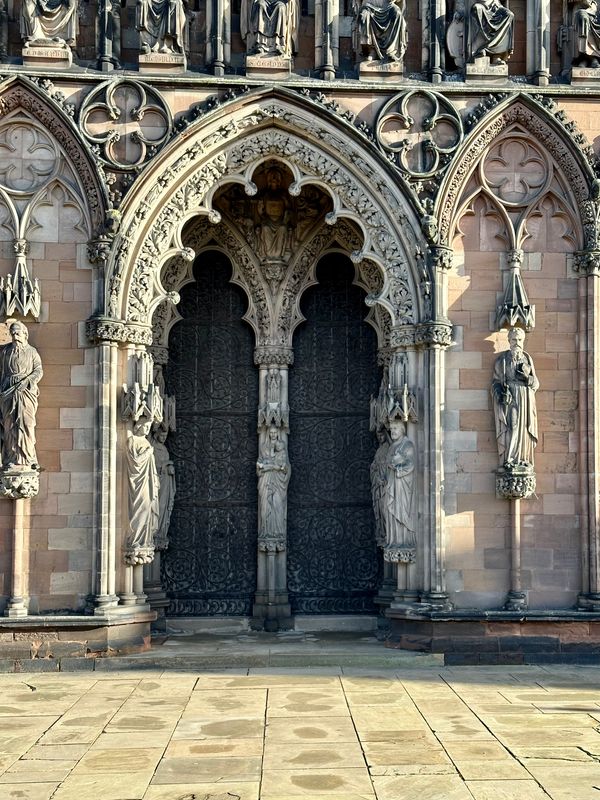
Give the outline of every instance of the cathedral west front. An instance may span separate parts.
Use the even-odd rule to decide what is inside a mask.
[[[448,663],[519,663],[597,658],[600,639],[600,11],[594,3],[535,0],[352,0],[141,0],[137,3],[19,0],[0,8],[0,450],[0,659],[16,659],[17,642],[28,641],[32,657],[90,656],[147,648],[151,626],[233,619],[256,630],[276,631],[322,624],[376,629],[388,646],[446,653]]]

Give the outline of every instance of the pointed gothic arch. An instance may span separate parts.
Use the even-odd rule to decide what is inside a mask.
[[[365,145],[328,114],[316,116],[314,105],[289,91],[269,90],[246,96],[190,126],[185,133],[166,148],[137,181],[123,203],[121,231],[114,241],[107,277],[104,312],[147,331],[153,312],[167,294],[159,279],[163,265],[177,254],[192,257],[181,238],[184,226],[193,216],[204,215],[213,223],[218,223],[221,217],[211,203],[217,190],[226,183],[239,182],[249,195],[256,191],[251,177],[258,166],[268,160],[278,160],[288,167],[294,176],[289,192],[297,196],[305,184],[314,184],[329,194],[333,208],[325,220],[332,225],[339,219],[350,219],[363,234],[359,249],[351,255],[354,261],[370,260],[382,272],[382,290],[369,300],[385,307],[395,324],[417,324],[425,316],[418,293],[419,279],[415,255],[422,241],[419,222],[412,206],[391,168],[383,167],[380,155],[365,151]],[[406,320],[406,303],[398,304],[397,297],[412,297],[412,317]]]

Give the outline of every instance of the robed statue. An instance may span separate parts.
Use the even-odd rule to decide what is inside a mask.
[[[500,354],[495,362],[492,386],[492,393],[499,458],[501,467],[520,465],[534,466],[534,451],[538,438],[538,430],[535,394],[539,386],[531,356],[523,350],[525,334],[521,328],[513,327],[508,331],[508,337],[510,349]]]
[[[514,14],[498,0],[476,0],[472,4],[470,9],[468,29],[467,54],[468,61],[485,56],[490,56],[490,64],[503,64],[513,51],[514,24]]]
[[[152,439],[154,450],[155,463],[159,481],[159,515],[157,529],[154,542],[156,550],[165,550],[168,546],[168,535],[171,517],[174,505],[176,487],[175,468],[165,443],[169,431],[160,423],[153,432]]]
[[[189,26],[190,20],[193,16],[189,10],[186,0],[137,0],[136,13],[136,28],[140,34],[140,49],[143,54],[156,53],[185,54],[189,49]]]
[[[394,62],[402,62],[407,46],[407,33],[405,17],[405,0],[354,0],[353,8],[355,17],[355,50],[369,61]]]
[[[297,47],[300,13],[299,0],[241,0],[240,21],[240,27],[241,37],[246,43],[248,54],[262,54],[271,56],[289,58],[297,51]]]
[[[152,420],[142,418],[133,424],[127,435],[126,452],[129,492],[129,529],[125,549],[125,563],[134,566],[151,563],[154,557],[155,537],[159,522],[159,482],[153,446],[147,437],[152,425]]]
[[[578,67],[595,68],[600,68],[600,17],[599,8],[596,0],[577,0],[572,4],[571,31],[561,30],[563,37],[572,39],[571,56],[571,64]],[[559,34],[559,49],[564,45]]]
[[[28,331],[24,324],[17,321],[10,325],[10,334],[13,341],[0,349],[0,425],[2,469],[34,469],[38,467],[35,447],[36,439],[35,432],[39,393],[38,384],[43,374],[41,361],[37,350],[28,343]]]
[[[377,437],[379,445],[370,467],[370,471],[372,498],[375,521],[375,535],[376,543],[382,547],[386,544],[385,522],[385,506],[387,475],[387,455],[390,444],[389,438],[386,429],[380,428],[377,432]]]
[[[279,429],[275,426],[270,426],[267,431],[259,453],[259,459],[256,466],[258,478],[258,531],[259,539],[285,539],[287,528],[287,490],[291,469],[289,463],[286,444],[281,438]]]
[[[279,260],[290,256],[292,249],[292,239],[293,229],[291,217],[291,203],[289,194],[283,185],[283,176],[281,170],[277,167],[270,167],[266,176],[266,187],[259,197],[256,205],[257,217],[257,224],[255,230],[258,254],[264,259],[272,259]]]
[[[414,445],[407,435],[405,423],[400,420],[391,420],[390,425],[391,443],[387,451],[385,463],[386,467],[386,480],[383,511],[383,521],[386,538],[384,553],[385,560],[413,562],[416,544],[415,521],[415,450]]]
[[[77,0],[23,0],[20,23],[21,37],[26,45],[56,46],[58,44],[71,46],[75,45],[78,29]]]

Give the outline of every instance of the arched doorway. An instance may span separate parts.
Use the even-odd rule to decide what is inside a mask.
[[[288,586],[293,613],[357,613],[374,611],[373,600],[380,581],[380,563],[374,537],[369,471],[375,448],[375,439],[369,428],[369,398],[377,393],[380,379],[377,363],[377,341],[375,332],[365,321],[364,291],[353,285],[354,268],[347,256],[331,253],[322,259],[317,268],[317,284],[306,291],[301,307],[306,320],[296,331],[294,339],[294,366],[290,371],[290,428],[289,451],[292,468],[288,504]]]
[[[163,571],[163,585],[170,599],[169,613],[177,615],[246,615],[250,613],[256,582],[256,525],[257,509],[255,468],[257,444],[256,440],[257,376],[253,361],[254,338],[251,329],[242,319],[248,305],[243,290],[229,282],[232,274],[231,263],[220,251],[207,251],[199,257],[194,267],[195,282],[183,287],[178,309],[182,318],[172,329],[169,340],[169,363],[165,373],[168,392],[177,398],[177,430],[169,437],[168,445],[176,469],[177,489]]]

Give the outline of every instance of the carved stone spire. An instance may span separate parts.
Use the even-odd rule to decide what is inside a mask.
[[[513,250],[509,252],[508,259],[510,270],[502,303],[496,307],[496,329],[509,328],[519,326],[530,332],[535,326],[535,306],[530,305],[522,279],[520,269],[523,259],[523,252],[519,250]]]

